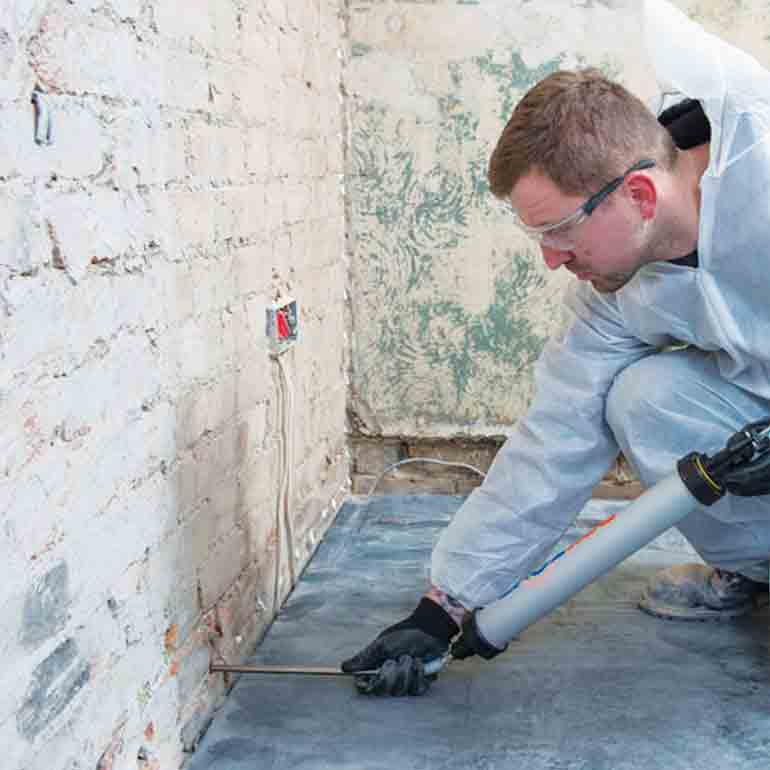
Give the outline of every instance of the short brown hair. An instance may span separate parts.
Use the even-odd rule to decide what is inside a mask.
[[[591,194],[641,159],[653,159],[657,165],[670,170],[676,163],[676,149],[668,131],[659,124],[655,116],[640,100],[621,85],[608,79],[596,68],[576,71],[559,71],[550,75],[533,87],[517,105],[491,156],[488,173],[491,190],[498,198],[507,198],[521,178],[534,170],[539,170],[551,179],[563,193],[570,195]]]

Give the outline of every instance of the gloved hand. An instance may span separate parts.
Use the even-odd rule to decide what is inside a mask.
[[[486,660],[490,660],[506,650],[508,646],[507,642],[502,648],[496,647],[487,640],[479,629],[477,622],[478,609],[466,616],[463,622],[461,635],[452,643],[451,654],[455,660],[462,660],[475,655],[479,655]]]
[[[425,596],[411,615],[404,620],[384,630],[378,637],[359,653],[340,664],[345,673],[375,669],[379,669],[379,673],[356,676],[355,683],[358,690],[364,694],[389,695],[423,695],[436,677],[425,674],[424,662],[447,655],[450,641],[460,630],[458,625],[442,607]]]

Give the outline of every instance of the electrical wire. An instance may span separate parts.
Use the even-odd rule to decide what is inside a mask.
[[[279,490],[276,497],[275,520],[276,545],[273,581],[273,594],[271,607],[273,614],[277,615],[278,609],[282,548],[281,529],[281,511],[282,501],[280,487],[282,483],[284,458],[283,453],[283,439],[281,435],[281,451],[279,457]],[[282,390],[283,386],[277,356],[271,356],[278,366],[278,390],[277,409],[278,425],[283,426],[283,415],[284,407]]]
[[[284,473],[283,500],[283,516],[287,537],[287,546],[289,569],[292,587],[296,581],[295,544],[294,530],[291,515],[291,505],[293,500],[294,472],[293,468],[294,430],[294,403],[293,386],[286,368],[279,356],[278,360],[279,370],[283,378],[286,411],[284,423],[285,464]]]
[[[419,457],[402,460],[389,466],[384,470],[380,474],[375,480],[371,488],[365,497],[371,496],[374,492],[377,486],[384,476],[392,470],[400,466],[407,464],[420,462],[445,466],[462,468],[477,473],[483,480],[485,473],[470,464],[447,461],[433,458],[425,458]]]
[[[293,498],[293,432],[294,428],[293,415],[294,404],[292,383],[281,358],[288,348],[273,353],[269,356],[276,362],[278,371],[278,390],[277,409],[281,448],[279,456],[279,486],[276,504],[276,516],[275,520],[276,542],[272,609],[274,614],[278,613],[280,599],[279,592],[283,547],[282,529],[286,529],[286,546],[291,587],[296,583],[295,544],[293,524],[291,517],[291,502]]]

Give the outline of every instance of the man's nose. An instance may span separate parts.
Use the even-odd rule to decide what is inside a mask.
[[[543,245],[541,245],[541,249],[546,266],[551,270],[555,270],[572,260],[574,256],[572,252],[568,250],[563,250],[557,249]]]

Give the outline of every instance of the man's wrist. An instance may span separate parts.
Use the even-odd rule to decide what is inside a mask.
[[[438,604],[454,621],[461,629],[463,621],[468,613],[465,607],[458,601],[440,589],[433,585],[425,596]]]

